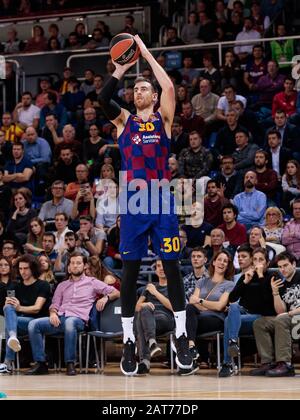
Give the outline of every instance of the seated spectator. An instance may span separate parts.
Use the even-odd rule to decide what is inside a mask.
[[[292,363],[292,317],[300,313],[298,305],[299,299],[299,292],[300,276],[296,269],[296,262],[294,256],[288,253],[282,253],[277,257],[276,262],[281,274],[285,279],[284,283],[278,276],[271,277],[271,283],[273,298],[273,303],[276,313],[273,317],[268,316],[264,316],[258,319],[254,322],[253,327],[258,352],[261,358],[261,367],[255,369],[250,372],[250,376],[261,376],[274,377],[295,376],[295,372]]]
[[[77,233],[79,239],[77,243],[89,252],[91,256],[94,255],[98,256],[102,254],[104,247],[106,239],[106,234],[100,230],[96,230],[93,226],[93,219],[88,215],[86,216],[80,216],[80,228]]]
[[[68,227],[69,218],[68,217],[65,213],[57,213],[55,216],[55,227],[56,231],[52,233],[54,233],[56,241],[55,245],[54,250],[58,250],[65,245],[65,236],[67,232],[70,232],[70,229]]]
[[[206,43],[214,42],[217,38],[216,27],[215,23],[209,18],[207,12],[205,11],[200,11],[198,15],[200,24],[200,28],[198,36],[200,40]]]
[[[94,196],[97,200],[100,197],[104,196],[107,192],[109,183],[109,180],[114,179],[115,179],[115,172],[114,167],[110,164],[103,164],[101,168],[100,174],[100,178],[99,182],[96,183],[96,179],[94,185],[96,189]],[[93,189],[94,191],[94,186]]]
[[[36,216],[36,210],[31,208],[31,199],[32,195],[30,190],[26,188],[19,188],[14,192],[13,197],[13,209],[12,215],[8,222],[7,228],[7,232],[15,235],[21,245],[25,244],[29,230],[30,222],[32,218]]]
[[[194,113],[193,108],[191,102],[187,102],[182,104],[181,122],[182,124],[183,130],[188,133],[193,131],[197,131],[201,136],[203,134],[205,127],[205,123],[202,117],[198,116]]]
[[[294,84],[295,86],[294,79],[290,76],[286,76],[284,82],[283,86],[285,91],[277,93],[273,98],[272,105],[272,117],[274,118],[277,110],[282,110],[288,118],[292,116],[297,112],[296,106],[297,102],[297,93],[294,89]]]
[[[183,66],[184,67],[179,70],[181,75],[182,75],[182,83],[186,84],[189,87],[194,88],[197,83],[199,75],[199,71],[194,68],[193,58],[190,54],[190,56],[185,56],[183,60]]]
[[[19,247],[16,241],[8,239],[4,239],[2,243],[1,254],[2,255],[9,260],[13,267],[14,267],[15,264],[19,256]]]
[[[221,79],[220,72],[214,67],[213,62],[213,58],[212,54],[208,53],[205,53],[203,57],[203,63],[204,69],[200,70],[199,77],[200,80],[209,80],[211,83],[212,87],[212,91],[217,91],[219,90],[220,82]]]
[[[66,198],[71,200],[74,201],[78,192],[79,192],[81,184],[85,184],[89,182],[89,169],[86,165],[82,164],[78,164],[76,168],[76,176],[77,180],[68,184],[64,195],[65,197]]]
[[[209,277],[204,277],[197,282],[194,292],[191,297],[186,309],[187,314],[186,316],[187,338],[188,336],[190,350],[194,360],[198,359],[200,352],[201,362],[208,363],[208,357],[207,342],[203,343],[202,347],[199,352],[196,346],[196,341],[197,335],[214,331],[223,330],[225,317],[225,309],[228,302],[229,295],[235,285],[232,280],[234,273],[231,255],[225,251],[221,251],[215,255],[208,268]]]
[[[31,254],[35,256],[39,255],[43,250],[42,245],[43,236],[45,232],[45,229],[43,221],[38,217],[35,217],[30,220],[29,228],[29,232],[27,237],[27,241],[24,245],[24,249],[26,252]]]
[[[210,235],[210,239],[204,246],[205,251],[206,250],[207,254],[207,258],[209,262],[210,262],[217,253],[222,250],[225,250],[225,247],[223,245],[225,241],[225,236],[224,231],[218,228],[216,228],[211,231]],[[235,249],[234,247],[230,247],[230,245],[225,243],[227,252],[234,254]]]
[[[235,87],[231,85],[226,85],[223,90],[224,96],[221,96],[217,104],[217,118],[222,121],[226,121],[226,112],[231,108],[232,104],[238,100],[242,101],[246,108],[247,102],[246,98],[240,95],[237,95],[236,92]]]
[[[3,182],[13,189],[17,189],[23,187],[32,189],[33,185],[31,180],[33,173],[33,165],[30,160],[25,157],[24,149],[24,145],[21,143],[14,143],[12,147],[12,151],[13,159],[7,162],[4,168],[5,171],[4,174]]]
[[[191,253],[191,257],[192,271],[184,276],[183,281],[185,291],[186,301],[188,302],[195,289],[196,283],[200,280],[208,276],[208,272],[205,266],[207,262],[207,253],[205,248],[199,247],[195,247]]]
[[[225,126],[219,129],[217,133],[216,140],[213,151],[216,158],[220,160],[224,155],[232,155],[236,148],[236,135],[239,130],[247,130],[242,126],[238,123],[239,114],[233,109],[231,109],[225,112]]]
[[[72,231],[68,231],[65,235],[63,247],[62,245],[57,251],[57,257],[55,261],[54,267],[54,271],[62,272],[66,271],[71,254],[75,252],[79,253],[85,257],[89,257],[89,252],[85,249],[75,245],[78,240],[78,235]]]
[[[267,167],[268,163],[269,156],[267,152],[262,150],[257,150],[255,154],[254,162],[255,166],[255,171],[257,176],[257,180],[256,189],[266,194],[268,201],[268,205],[272,205],[276,199],[276,196],[278,192],[278,176],[276,172],[272,169]]]
[[[57,282],[56,281],[52,268],[51,262],[47,256],[42,254],[40,255],[39,255],[37,259],[40,265],[40,272],[39,279],[42,280],[47,281],[50,286],[52,296],[54,288],[55,287]]]
[[[241,187],[240,176],[234,167],[235,162],[233,157],[229,155],[221,156],[220,162],[221,160],[220,166],[221,170],[214,179],[218,185],[223,185],[224,189],[224,196],[228,199],[233,199],[233,197],[241,191]]]
[[[85,107],[84,110],[83,114],[84,118],[83,121],[79,122],[76,128],[76,134],[77,138],[82,139],[87,138],[89,135],[89,129],[91,125],[95,124],[100,127],[100,123],[97,119],[96,109],[90,106],[89,107]]]
[[[293,217],[284,227],[282,235],[282,244],[286,247],[288,252],[292,253],[297,260],[297,262],[300,258],[300,199],[296,198],[293,202],[292,207]]]
[[[113,300],[118,298],[120,294],[116,289],[94,278],[85,276],[84,273],[84,266],[86,262],[86,258],[79,254],[75,253],[71,257],[68,265],[69,279],[59,284],[56,288],[50,309],[50,318],[42,318],[31,323],[28,328],[33,357],[36,364],[33,368],[26,372],[27,375],[35,375],[48,374],[48,368],[44,351],[44,334],[53,334],[64,333],[65,337],[65,362],[67,366],[67,375],[72,376],[76,375],[75,363],[76,357],[77,333],[85,330],[85,325],[88,321],[91,308],[100,293],[105,296],[96,302],[96,309],[102,311],[109,300]]]
[[[39,264],[33,256],[25,255],[18,259],[18,269],[22,282],[14,284],[13,289],[15,292],[15,297],[7,297],[5,302],[4,313],[6,330],[8,334],[6,345],[5,363],[7,368],[7,372],[12,373],[12,365],[15,360],[15,353],[20,351],[21,347],[18,336],[28,335],[28,325],[31,320],[47,315],[50,303],[50,288],[48,283],[39,279]]]
[[[62,49],[64,48],[65,40],[64,36],[59,32],[59,28],[57,24],[53,23],[51,23],[48,28],[49,38],[49,39],[52,38],[57,39],[59,44],[59,48],[56,49]]]
[[[95,90],[94,81],[95,72],[91,69],[87,69],[84,71],[84,75],[85,79],[82,83],[81,82],[80,89],[84,94],[86,96],[91,92],[92,92]]]
[[[116,225],[109,230],[107,236],[107,249],[106,256],[103,261],[105,266],[112,270],[117,269],[122,269],[122,261],[120,252],[119,248],[120,244],[120,217],[118,214],[116,221]]]
[[[205,242],[207,243],[208,238],[213,227],[207,223],[203,221],[204,211],[202,203],[198,202],[194,202],[192,205],[190,221],[190,224],[183,225],[182,228],[187,234],[187,246],[191,248],[198,246],[203,246]]]
[[[271,110],[272,106],[272,103],[274,95],[283,90],[284,79],[284,75],[278,73],[278,64],[272,60],[267,63],[267,74],[260,77],[255,86],[255,90],[259,91],[259,99],[256,107],[263,107],[267,108]]]
[[[116,276],[105,267],[97,256],[92,256],[87,258],[87,262],[85,268],[85,275],[92,277],[94,277],[102,281],[106,284],[112,286],[118,290],[120,290],[120,281],[118,277]]]
[[[177,162],[176,157],[171,155],[171,156],[168,160],[168,164],[171,175],[171,180],[175,179],[179,177],[179,173],[178,171],[179,169],[178,164],[178,160]]]
[[[108,189],[105,198],[99,198],[96,205],[96,215],[97,213],[95,224],[96,228],[103,230],[106,232],[111,228],[116,225],[118,215],[120,211],[119,206],[119,188],[117,180],[110,180],[108,185]]]
[[[95,74],[94,76],[93,85],[94,89],[89,92],[85,97],[91,101],[91,106],[97,110],[97,111],[101,111],[100,108],[99,102],[98,101],[98,97],[101,92],[103,85],[103,76],[99,74]]]
[[[169,298],[168,292],[167,281],[163,266],[162,261],[158,259],[155,264],[155,271],[158,278],[158,284],[150,283],[145,287],[137,302],[135,310],[135,327],[138,340],[139,356],[139,362],[137,375],[149,373],[150,369],[150,360],[162,352],[162,350],[157,343],[156,337],[165,333],[173,330],[175,325],[173,311]]]
[[[121,31],[121,32],[128,33],[134,36],[138,34],[138,29],[134,27],[134,24],[135,20],[134,16],[130,15],[126,15],[124,19],[124,27]]]
[[[40,131],[40,133],[41,137],[45,139],[48,143],[51,149],[52,153],[54,152],[55,146],[61,143],[62,131],[58,124],[57,116],[51,113],[46,116],[45,122],[45,126]]]
[[[55,141],[56,146],[55,147],[55,156],[59,156],[60,152],[61,149],[66,146],[70,146],[71,147],[73,152],[78,156],[82,156],[82,143],[76,140],[75,138],[76,132],[74,127],[70,124],[66,124],[63,128],[62,131],[62,137],[57,138]],[[56,135],[53,132],[54,136]]]
[[[91,50],[99,50],[110,47],[109,46],[109,41],[104,35],[101,29],[97,28],[95,28],[92,33],[92,37],[84,46],[84,48]]]
[[[235,40],[237,36],[243,29],[243,18],[240,14],[236,12],[232,12],[230,18],[230,20],[226,26],[225,29],[226,38],[231,40]]]
[[[54,233],[50,232],[46,232],[43,234],[42,241],[42,245],[43,251],[40,253],[45,254],[50,260],[53,267],[55,263],[58,255],[58,252],[54,249],[56,240]]]
[[[50,78],[46,76],[42,76],[39,80],[39,90],[40,92],[36,97],[35,103],[37,107],[41,109],[42,108],[46,105],[46,100],[48,92],[49,93],[53,93],[56,97],[58,102],[60,98],[59,97],[58,92],[57,92],[51,88],[51,80]]]
[[[169,27],[168,29],[167,27],[166,38],[164,45],[168,47],[169,46],[176,46],[184,44],[183,40],[178,37],[177,33],[177,29],[174,27]]]
[[[24,144],[25,157],[34,165],[35,169],[35,179],[39,182],[45,182],[47,175],[49,166],[52,160],[52,154],[51,149],[48,143],[44,138],[38,137],[36,129],[33,127],[27,127],[24,137],[25,137],[23,144]]]
[[[60,79],[55,83],[54,84],[54,89],[61,95],[65,94],[67,91],[68,86],[68,82],[71,77],[73,77],[73,73],[70,67],[65,67],[63,71],[63,77]]]
[[[183,149],[180,153],[178,161],[179,165],[179,173],[189,178],[197,179],[203,176],[208,174],[212,165],[213,159],[212,155],[209,150],[208,150],[202,146],[202,139],[198,132],[194,131],[189,134],[189,146],[187,149]]]
[[[56,115],[58,122],[61,127],[63,127],[67,124],[68,120],[68,117],[66,109],[63,105],[64,104],[57,103],[57,95],[51,92],[47,92],[45,96],[45,106],[43,106],[40,112],[40,121],[39,125],[42,129],[45,125],[46,120],[45,122],[46,115],[50,113],[54,113]]]
[[[248,60],[244,74],[243,79],[244,83],[248,89],[249,92],[251,93],[256,91],[256,85],[259,79],[267,73],[267,63],[264,58],[264,47],[261,45],[254,45],[252,49],[252,56]]]
[[[47,47],[48,51],[57,51],[61,49],[59,41],[56,37],[50,37],[48,41]]]
[[[24,131],[19,125],[14,123],[10,112],[4,112],[2,116],[2,125],[1,129],[5,134],[5,141],[10,142],[20,141],[23,135]]]
[[[39,25],[35,25],[33,28],[33,37],[28,40],[24,50],[24,52],[29,53],[47,51],[47,40],[45,36],[44,35],[44,29]]]
[[[71,123],[76,124],[81,115],[84,101],[86,94],[81,90],[79,90],[79,81],[74,77],[70,77],[68,81],[68,85],[67,92],[63,94],[62,99],[62,103],[66,109],[68,114],[68,118]]]
[[[39,125],[40,114],[40,110],[37,106],[32,104],[32,96],[31,92],[24,92],[22,95],[21,102],[17,104],[13,112],[13,118],[15,123],[24,131],[28,126],[33,126],[36,130]],[[20,132],[19,136],[22,134]],[[17,137],[18,135],[16,130]]]
[[[172,124],[171,131],[172,135],[171,142],[171,153],[175,154],[177,159],[178,159],[179,155],[180,155],[181,151],[189,146],[189,133],[188,135],[189,129],[188,132],[187,132],[183,130],[183,124],[182,120],[179,116],[175,116],[173,121]]]
[[[268,140],[268,144],[266,150],[269,154],[269,160],[268,158],[269,165],[277,174],[279,181],[281,177],[285,172],[288,161],[292,158],[292,154],[291,150],[281,145],[281,133],[277,130],[270,130],[267,135]]]
[[[284,209],[287,213],[290,213],[291,205],[292,200],[300,196],[300,163],[295,160],[289,160],[286,167],[286,170],[282,178],[282,188],[283,192],[282,201],[282,205]]]
[[[236,130],[235,139],[236,145],[237,147],[235,151],[232,156],[233,156],[235,163],[235,169],[238,170],[241,175],[245,174],[245,172],[251,169],[254,165],[255,154],[259,148],[255,143],[249,143],[249,131],[242,129]]]
[[[299,129],[295,125],[290,123],[287,118],[285,112],[280,109],[277,109],[274,116],[274,121],[275,125],[268,130],[267,131],[265,137],[265,142],[267,146],[268,140],[268,134],[272,131],[276,130],[280,132],[281,146],[289,149],[293,152],[298,152],[298,147]]]
[[[64,195],[65,186],[64,188],[64,182],[60,180],[57,180],[52,183],[51,188],[52,200],[46,201],[42,206],[39,213],[39,218],[43,221],[48,219],[53,220],[57,213],[65,213],[69,218],[72,212],[73,204],[72,200],[66,199]]]
[[[270,317],[275,315],[272,292],[270,285],[270,279],[272,275],[267,273],[268,263],[268,258],[266,250],[262,248],[257,248],[253,253],[253,267],[249,268],[240,278],[228,297],[230,303],[228,313],[224,325],[224,356],[222,368],[219,373],[219,377],[226,377],[234,375],[234,369],[231,362],[232,358],[239,356],[240,352],[238,345],[238,340],[239,334],[253,335],[253,322],[262,316]]]
[[[65,46],[65,50],[75,50],[80,49],[82,48],[82,44],[81,44],[77,34],[75,33],[77,32],[70,32],[67,39],[66,38]],[[87,39],[88,41],[88,38]]]
[[[96,163],[103,163],[103,159],[105,154],[100,152],[102,147],[107,144],[107,141],[103,139],[100,135],[100,129],[96,124],[92,124],[89,128],[89,134],[90,134],[88,138],[84,139],[83,144],[83,161],[90,166]]]
[[[222,185],[218,186],[215,180],[209,180],[206,185],[206,195],[204,199],[204,221],[210,224],[215,227],[219,225],[222,221],[222,209],[225,203],[226,204],[228,200],[224,196],[224,188]]]
[[[64,144],[60,149],[59,159],[55,168],[54,179],[58,179],[63,181],[65,185],[75,181],[76,181],[76,168],[79,164],[79,160],[77,156],[73,154],[72,145]]]
[[[236,90],[240,88],[241,84],[241,80],[242,72],[237,56],[229,49],[225,54],[224,60],[224,64],[220,67],[221,83],[220,87],[223,92],[225,86],[231,85],[235,87]]]
[[[262,225],[263,223],[263,219],[266,209],[266,195],[259,191],[257,191],[255,187],[257,183],[257,177],[256,173],[252,171],[247,171],[244,177],[244,183],[245,191],[241,193],[236,195],[233,200],[233,204],[237,207],[239,212],[237,220],[241,223],[245,225],[247,230],[251,228],[252,226],[257,224]]]
[[[182,106],[189,101],[189,93],[187,85],[183,85],[181,84],[177,86],[176,87],[175,93],[176,97],[176,103],[175,114],[177,115],[181,115],[182,113]],[[132,113],[135,113],[135,108],[131,110],[128,106],[126,107],[125,105],[125,109]],[[131,98],[132,102],[131,102],[134,107],[133,96],[133,89],[132,92]],[[124,105],[121,106],[124,108]]]
[[[265,131],[259,122],[258,123],[257,117],[255,112],[249,109],[245,109],[244,105],[241,101],[233,102],[232,107],[238,114],[238,124],[246,128],[251,133],[253,138],[253,142],[259,145],[263,145],[263,141],[265,133]]]
[[[284,24],[281,23],[276,26],[276,33],[275,37],[280,39],[273,39],[270,43],[272,58],[278,64],[280,69],[284,69],[289,70],[291,61],[295,53],[294,43],[294,39],[289,39],[283,40],[280,38],[286,37],[286,29]]]
[[[89,38],[89,37],[86,33],[86,28],[84,24],[85,23],[80,22],[76,24],[74,33],[76,34],[79,44],[80,45],[82,46],[88,42]]]
[[[188,18],[188,22],[183,25],[181,32],[181,38],[185,44],[199,43],[200,41],[198,37],[200,28],[200,24],[198,20],[198,16],[196,12],[192,11],[189,14]]]
[[[23,51],[23,50],[25,46],[24,42],[18,39],[17,37],[17,33],[16,28],[12,27],[8,29],[7,34],[7,40],[4,44],[4,53],[7,54],[17,54]]]
[[[260,33],[257,31],[253,29],[253,22],[251,18],[247,16],[244,20],[244,24],[243,31],[238,34],[236,38],[236,41],[256,40],[256,41],[260,39],[261,37]],[[243,45],[238,45],[234,47],[234,52],[238,55],[239,59],[241,62],[245,62],[247,58],[252,52],[253,44],[248,44],[250,45],[241,44]]]
[[[253,268],[252,253],[252,248],[246,243],[245,243],[240,246],[239,247],[237,251],[238,264],[239,268],[241,271],[238,273],[234,275],[234,284],[236,285],[239,279],[249,270]]]
[[[209,80],[205,79],[200,81],[199,85],[200,93],[192,97],[191,101],[195,112],[197,116],[201,116],[204,119],[205,123],[211,123],[215,121],[217,117],[216,115],[217,105],[219,100],[219,96],[211,92],[212,88],[212,84]]]
[[[1,256],[0,259],[0,315],[4,316],[3,308],[4,308],[5,303],[7,295],[7,289],[8,291],[11,287],[13,288],[15,282],[16,282],[15,278],[15,274],[10,260],[3,256]]]
[[[71,216],[72,219],[78,219],[78,217],[85,215],[89,215],[93,220],[96,216],[96,212],[94,199],[93,192],[91,186],[89,182],[84,182],[80,184],[78,192],[76,195],[73,205]]]
[[[271,21],[270,23],[270,19],[268,16],[264,16],[261,10],[261,6],[259,2],[257,1],[256,1],[252,3],[251,8],[251,16],[253,23],[253,29],[257,30],[263,37],[263,33],[269,28]]]
[[[276,244],[281,244],[282,239],[283,227],[283,217],[282,213],[279,208],[275,207],[268,207],[265,214],[265,224],[263,227],[266,237],[266,242],[270,242]]]
[[[238,210],[236,206],[231,203],[227,203],[223,205],[222,210],[223,223],[217,227],[224,232],[225,236],[225,241],[228,241],[231,246],[236,248],[241,245],[247,241],[247,234],[246,229],[244,225],[236,221],[238,214]]]

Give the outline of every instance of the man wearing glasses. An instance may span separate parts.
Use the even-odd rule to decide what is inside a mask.
[[[51,186],[51,190],[53,198],[42,205],[39,215],[39,218],[44,221],[47,219],[55,219],[55,215],[58,213],[66,213],[69,218],[72,212],[73,202],[70,200],[64,197],[64,190],[65,192],[64,182],[60,180],[55,180]]]

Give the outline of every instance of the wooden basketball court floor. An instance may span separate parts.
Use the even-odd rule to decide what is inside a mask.
[[[228,378],[218,378],[214,369],[200,370],[194,376],[181,377],[158,364],[153,367],[150,375],[139,377],[126,377],[121,374],[117,364],[108,364],[104,374],[97,374],[91,369],[88,374],[83,373],[73,377],[68,377],[63,373],[52,373],[46,376],[25,376],[21,373],[10,376],[0,374],[0,391],[6,394],[8,400],[33,400],[43,399],[66,400],[70,399],[83,400],[149,400],[153,399],[162,400],[202,400],[231,399],[235,400],[256,399],[300,399],[300,366],[297,366],[297,377],[289,378],[277,378],[253,377],[246,375],[250,368],[243,368],[242,374]]]

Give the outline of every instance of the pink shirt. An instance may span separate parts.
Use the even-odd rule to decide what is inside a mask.
[[[93,277],[89,277],[82,275],[80,279],[76,281],[69,279],[59,284],[54,294],[50,308],[51,309],[56,309],[59,315],[65,315],[66,317],[73,316],[77,317],[87,322],[89,319],[89,315],[94,302],[99,295],[107,295],[111,293],[116,289]]]

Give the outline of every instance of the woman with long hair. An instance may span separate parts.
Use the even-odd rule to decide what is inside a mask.
[[[3,257],[0,257],[0,315],[4,315],[3,312],[3,308],[5,304],[5,300],[7,296],[7,291],[11,283],[15,282],[15,272],[13,269],[11,261],[5,257],[1,256]]]
[[[39,253],[43,251],[42,242],[43,235],[45,231],[45,229],[43,221],[38,217],[34,217],[34,218],[30,220],[29,231],[27,238],[27,242],[24,246],[25,251],[34,255],[35,256],[39,255]]]
[[[289,160],[287,163],[286,170],[282,178],[282,185],[283,193],[282,204],[285,211],[290,214],[291,212],[291,201],[296,198],[300,196],[300,165],[298,161],[294,160]]]
[[[37,257],[37,259],[40,265],[40,274],[39,279],[42,280],[47,281],[50,285],[52,295],[53,294],[56,283],[57,283],[53,272],[51,262],[48,256],[44,253],[43,253]]]
[[[190,351],[195,361],[198,359],[200,352],[202,365],[207,367],[208,359],[208,353],[207,342],[203,342],[199,348],[199,352],[196,346],[196,337],[201,334],[224,329],[225,311],[230,293],[234,287],[233,279],[234,269],[232,258],[230,254],[224,250],[220,250],[213,258],[208,268],[209,276],[201,278],[196,284],[195,289],[186,308],[186,325]]]
[[[14,234],[20,243],[23,244],[26,242],[27,236],[29,232],[29,227],[31,219],[36,216],[36,210],[31,208],[31,201],[32,195],[31,191],[27,188],[19,188],[14,192],[12,200],[14,208],[13,213],[11,217],[8,222],[7,228],[7,232]]]
[[[100,171],[100,181],[99,179],[97,183],[95,181],[96,191],[96,192],[94,196],[96,199],[99,198],[104,198],[104,197],[107,192],[109,183],[108,180],[114,179],[115,177],[115,172],[114,167],[110,164],[103,164]]]
[[[107,284],[113,286],[118,290],[120,290],[120,282],[118,278],[110,272],[103,266],[101,261],[98,256],[95,256],[95,255],[88,258],[85,270],[85,275],[97,278],[97,279],[102,281]]]

